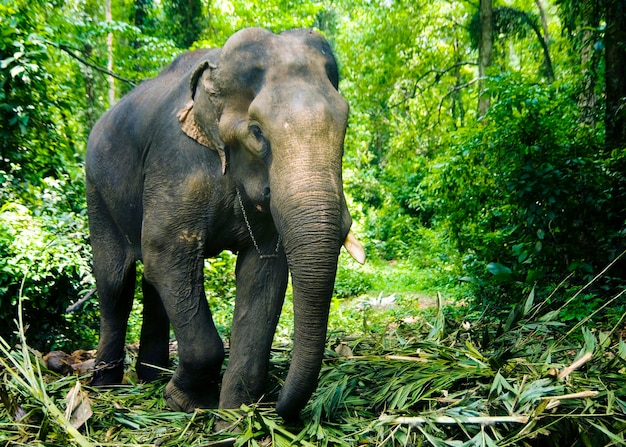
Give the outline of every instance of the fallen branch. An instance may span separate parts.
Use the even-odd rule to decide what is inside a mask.
[[[76,302],[66,308],[65,312],[70,313],[75,311],[79,308],[87,301],[91,298],[96,291],[96,288],[93,288],[83,297]]]
[[[586,391],[558,396],[551,396],[541,397],[540,399],[549,401],[545,408],[549,410],[559,406],[562,400],[573,399],[580,399],[584,398],[595,397],[598,393],[598,391],[587,390],[589,391]]]
[[[570,374],[574,371],[579,368],[591,359],[593,355],[591,352],[587,352],[581,357],[569,366],[561,370],[557,375],[557,379],[562,380],[566,378]]]
[[[422,362],[426,363],[429,360],[424,358],[418,357],[405,356],[397,355],[386,355],[385,358],[387,360],[394,360],[407,361]]]
[[[539,398],[542,400],[559,400],[574,399],[592,397],[594,397],[600,392],[596,391],[587,390],[589,391],[586,391],[558,396],[547,396]]]
[[[427,423],[444,424],[472,424],[489,425],[507,423],[528,424],[530,417],[525,415],[515,416],[461,416],[457,417],[443,416],[436,416],[431,418],[399,416],[397,417],[383,415],[379,416],[379,420],[388,424],[405,425],[413,426],[422,425]]]

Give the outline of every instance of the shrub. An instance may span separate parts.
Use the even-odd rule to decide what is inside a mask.
[[[369,277],[363,272],[362,268],[354,262],[345,260],[345,262],[339,262],[334,289],[334,296],[338,298],[344,298],[357,297],[366,293],[371,289],[371,282]]]
[[[205,276],[204,285],[206,293],[210,306],[214,321],[219,332],[224,336],[229,336],[231,329],[232,316],[234,312],[236,289],[236,284],[235,269],[237,256],[225,250],[217,256],[206,260],[204,272]]]
[[[615,168],[616,162],[604,155],[600,134],[578,125],[575,92],[568,92],[567,86],[530,85],[513,76],[498,78],[499,96],[495,99],[483,125],[475,129],[467,129],[452,136],[448,151],[433,161],[421,189],[439,198],[437,214],[447,228],[450,236],[464,257],[465,279],[476,285],[476,295],[480,304],[488,303],[497,308],[507,307],[535,283],[539,285],[538,291],[549,289],[573,271],[572,284],[580,283],[600,270],[625,247],[624,228],[623,183],[618,181],[621,175]]]
[[[32,329],[26,334],[32,346],[38,349],[71,349],[94,341],[97,313],[81,312],[67,317],[66,308],[94,286],[89,263],[90,251],[87,240],[86,218],[83,214],[73,211],[66,198],[72,189],[68,179],[44,178],[41,188],[33,187],[33,196],[40,197],[40,201],[30,202],[16,197],[5,188],[14,180],[10,174],[0,172],[3,186],[0,190],[3,204],[0,209],[0,336],[8,340],[14,332],[18,297],[22,295],[24,302],[24,322]]]

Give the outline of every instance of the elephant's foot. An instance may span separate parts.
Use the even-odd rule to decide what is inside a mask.
[[[164,394],[168,407],[174,411],[191,412],[198,408],[216,408],[218,404],[219,389],[217,383],[202,384],[205,385],[200,392],[193,392],[180,388],[175,382],[173,378],[167,385],[165,389]]]
[[[124,360],[123,358],[113,362],[100,362],[96,363],[90,383],[90,385],[97,387],[103,387],[113,385],[117,385],[122,382],[124,373]]]

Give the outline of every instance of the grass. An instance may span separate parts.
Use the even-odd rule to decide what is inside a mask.
[[[289,364],[289,306],[272,355],[270,385],[264,401],[233,411],[200,410],[190,415],[168,411],[161,393],[167,380],[142,385],[134,383],[104,391],[86,387],[87,376],[58,377],[42,369],[36,354],[28,349],[21,321],[18,325],[20,346],[1,345],[2,378],[0,416],[0,441],[1,445],[79,446],[210,446],[233,442],[237,445],[393,446],[418,445],[463,447],[480,446],[626,446],[626,372],[625,313],[614,327],[593,331],[586,328],[586,319],[571,328],[559,323],[559,311],[548,312],[531,292],[504,323],[478,318],[469,321],[457,318],[459,311],[445,306],[444,300],[434,298],[435,307],[423,309],[417,291],[403,288],[389,306],[363,305],[362,300],[334,299],[328,343],[318,389],[302,414],[302,423],[287,427],[272,409]],[[94,414],[81,420],[68,407],[68,392],[76,389],[75,398],[91,409]],[[606,301],[623,299],[623,291]]]

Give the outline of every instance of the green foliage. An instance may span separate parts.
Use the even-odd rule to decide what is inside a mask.
[[[270,439],[273,445],[313,446],[378,445],[502,446],[623,445],[626,434],[626,392],[625,383],[626,347],[619,333],[625,318],[607,331],[590,331],[582,325],[565,333],[556,312],[546,312],[546,305],[531,292],[510,315],[505,325],[497,325],[484,318],[454,319],[440,306],[434,315],[424,315],[407,302],[400,307],[414,318],[346,339],[331,339],[328,344],[317,391],[303,412],[302,423],[287,426],[272,409],[290,360],[286,349],[274,349],[271,361],[270,390],[262,402],[231,410],[199,410],[191,415],[167,410],[162,394],[166,381],[120,387],[110,390],[88,390],[92,416],[87,419],[85,428],[77,432],[62,414],[68,403],[66,393],[76,386],[76,377],[57,378],[49,373],[32,357],[23,338],[20,349],[12,349],[0,339],[2,375],[0,418],[2,441],[32,445],[105,443],[120,446],[156,444],[166,446],[208,445],[215,442],[233,442],[237,445],[265,445]]]
[[[370,258],[407,259],[432,271],[444,283],[460,279],[473,287],[474,304],[506,309],[517,301],[520,292],[538,284],[541,296],[573,271],[570,286],[582,283],[588,275],[596,273],[625,248],[623,151],[606,154],[603,148],[603,128],[580,126],[579,99],[581,80],[573,68],[578,62],[569,49],[578,47],[560,37],[556,21],[549,21],[551,58],[562,79],[551,85],[538,84],[546,59],[534,3],[519,1],[494,11],[496,22],[495,61],[486,85],[493,102],[487,119],[477,123],[474,106],[476,73],[471,63],[478,57],[471,43],[471,17],[476,17],[477,7],[464,3],[431,4],[411,5],[400,2],[351,2],[334,36],[344,76],[341,86],[352,107],[352,121],[347,139],[347,188],[355,203]],[[618,278],[607,278],[594,292],[598,302],[621,282]],[[367,48],[354,55],[352,48]]]
[[[212,47],[221,46],[234,32],[243,28],[256,26],[265,28],[275,32],[280,32],[291,28],[308,27],[314,26],[319,17],[324,17],[324,8],[321,3],[313,1],[279,0],[252,3],[244,0],[221,0],[210,3],[208,15],[210,20],[203,36],[196,45]]]
[[[203,11],[201,0],[167,0],[163,2],[165,15],[167,18],[167,29],[179,48],[189,48],[198,38],[204,26],[203,22],[205,15]]]
[[[68,97],[68,85],[63,85],[55,75],[60,74],[52,68],[58,62],[50,53],[47,42],[53,33],[56,15],[44,7],[45,2],[34,2],[30,5],[19,0],[0,4],[0,16],[2,32],[0,36],[0,132],[0,170],[14,174],[17,179],[25,181],[26,185],[15,184],[17,188],[28,188],[27,184],[38,184],[41,179],[50,176],[55,177],[65,172],[65,165],[76,161],[74,134],[76,123],[73,118],[71,101]],[[62,73],[66,80],[68,73]]]
[[[223,337],[228,337],[231,330],[232,316],[234,311],[236,288],[235,268],[236,262],[236,256],[229,252],[225,251],[216,257],[205,261],[205,267],[204,271],[205,279],[204,283],[207,297],[209,301],[212,314],[218,330]]]
[[[36,348],[75,347],[77,342],[93,343],[96,317],[94,313],[65,315],[66,307],[92,288],[86,226],[83,182],[80,161],[85,131],[80,110],[83,100],[73,71],[75,67],[64,52],[55,52],[50,43],[57,33],[70,28],[56,4],[41,1],[27,2],[17,0],[0,4],[2,31],[0,35],[0,66],[1,74],[0,105],[0,146],[2,153],[0,159],[0,281],[1,333],[8,338],[15,328],[16,302],[21,286],[25,297],[24,313],[32,332],[29,336]]]
[[[364,274],[363,270],[356,262],[347,259],[343,256],[343,262],[339,262],[335,283],[333,296],[340,298],[346,298],[357,297],[367,292],[371,289],[371,282],[368,275]]]
[[[618,242],[623,225],[614,207],[613,174],[603,155],[601,143],[585,129],[581,131],[576,121],[576,104],[566,85],[558,87],[531,85],[514,76],[497,77],[499,95],[492,105],[483,127],[454,135],[448,150],[434,160],[422,186],[423,192],[438,198],[435,214],[442,219],[460,252],[465,254],[464,265],[469,280],[479,286],[479,296],[495,305],[501,304],[538,281],[545,288],[573,272],[583,275],[597,272],[615,256],[624,242]]]
[[[9,340],[14,332],[18,297],[22,292],[24,298],[24,318],[29,326],[29,340],[36,349],[74,349],[94,345],[97,314],[88,312],[67,316],[65,309],[94,286],[91,275],[90,252],[86,239],[85,217],[72,209],[66,194],[73,189],[63,180],[44,178],[41,188],[33,188],[32,195],[39,197],[40,203],[24,203],[7,191],[6,186],[11,185],[13,178],[8,174],[0,172],[3,186],[0,190],[3,204],[0,209],[0,336]]]

